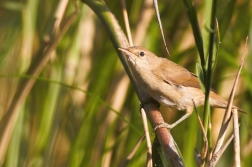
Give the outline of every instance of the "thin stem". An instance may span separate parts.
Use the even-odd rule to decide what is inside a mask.
[[[235,152],[234,162],[235,164],[234,165],[235,167],[239,167],[241,166],[240,157],[240,145],[239,130],[238,115],[238,113],[237,109],[234,109],[233,112],[233,120],[234,124],[233,122],[234,128],[234,154]]]
[[[133,46],[133,43],[130,29],[128,15],[126,8],[126,5],[125,0],[121,0],[122,6],[123,15],[124,17],[124,21],[126,29],[128,39],[130,46]]]
[[[147,117],[145,112],[143,108],[141,108],[141,112],[143,124],[146,138],[147,148],[147,165],[148,167],[152,167],[152,148],[150,136],[149,132],[148,127]]]
[[[212,7],[211,19],[210,24],[210,29],[209,34],[210,32],[209,43],[209,47],[208,52],[209,50],[207,65],[207,71],[205,81],[205,91],[206,89],[205,96],[204,114],[204,119],[203,119],[205,131],[207,132],[208,128],[208,122],[210,115],[210,107],[209,98],[211,86],[212,67],[212,63],[214,47],[215,31],[215,21],[217,6],[217,0],[213,0]]]

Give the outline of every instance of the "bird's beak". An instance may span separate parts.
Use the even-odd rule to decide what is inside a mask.
[[[132,53],[126,48],[119,48],[117,49],[121,51],[126,55],[128,55]]]
[[[131,57],[131,58],[135,57],[134,53],[129,49],[131,48],[118,48],[119,50],[123,52],[126,56],[127,58]]]

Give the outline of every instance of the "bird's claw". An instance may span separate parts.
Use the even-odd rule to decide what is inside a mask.
[[[160,105],[156,100],[152,98],[150,98],[143,100],[140,104],[140,109],[144,107],[144,105],[149,103],[152,102],[156,103],[159,108],[160,106]]]
[[[166,128],[170,130],[174,127],[174,126],[164,122],[161,123],[154,128],[153,131],[155,131],[160,128]]]

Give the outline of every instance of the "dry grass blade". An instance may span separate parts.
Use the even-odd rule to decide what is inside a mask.
[[[212,158],[209,162],[209,163],[208,167],[214,167],[220,158],[223,153],[231,142],[234,137],[234,135],[231,135],[229,139],[227,141],[219,150],[216,154],[214,154]]]
[[[240,146],[239,129],[238,117],[238,113],[237,109],[234,109],[233,111],[234,127],[234,142],[235,162],[234,166],[236,167],[240,167]],[[246,40],[243,54],[242,59],[241,61],[239,70],[237,78],[239,77],[242,67],[243,66],[246,53],[248,37],[247,36]]]
[[[235,152],[234,163],[235,163],[234,166],[236,167],[240,167],[240,145],[239,130],[238,116],[238,112],[237,109],[235,109],[233,110],[233,114],[234,130],[234,154]]]
[[[169,55],[170,55],[168,50],[164,36],[162,25],[159,13],[158,5],[157,0],[153,0],[154,6],[156,13],[156,17],[157,15],[158,22],[162,37],[166,50],[168,54]]]
[[[147,117],[145,112],[143,108],[141,108],[141,112],[143,124],[146,138],[147,146],[147,165],[148,167],[152,167],[152,148],[151,141],[148,128]]]

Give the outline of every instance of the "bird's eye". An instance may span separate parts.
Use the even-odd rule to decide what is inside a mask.
[[[142,57],[146,54],[142,51],[140,53],[141,58]]]

